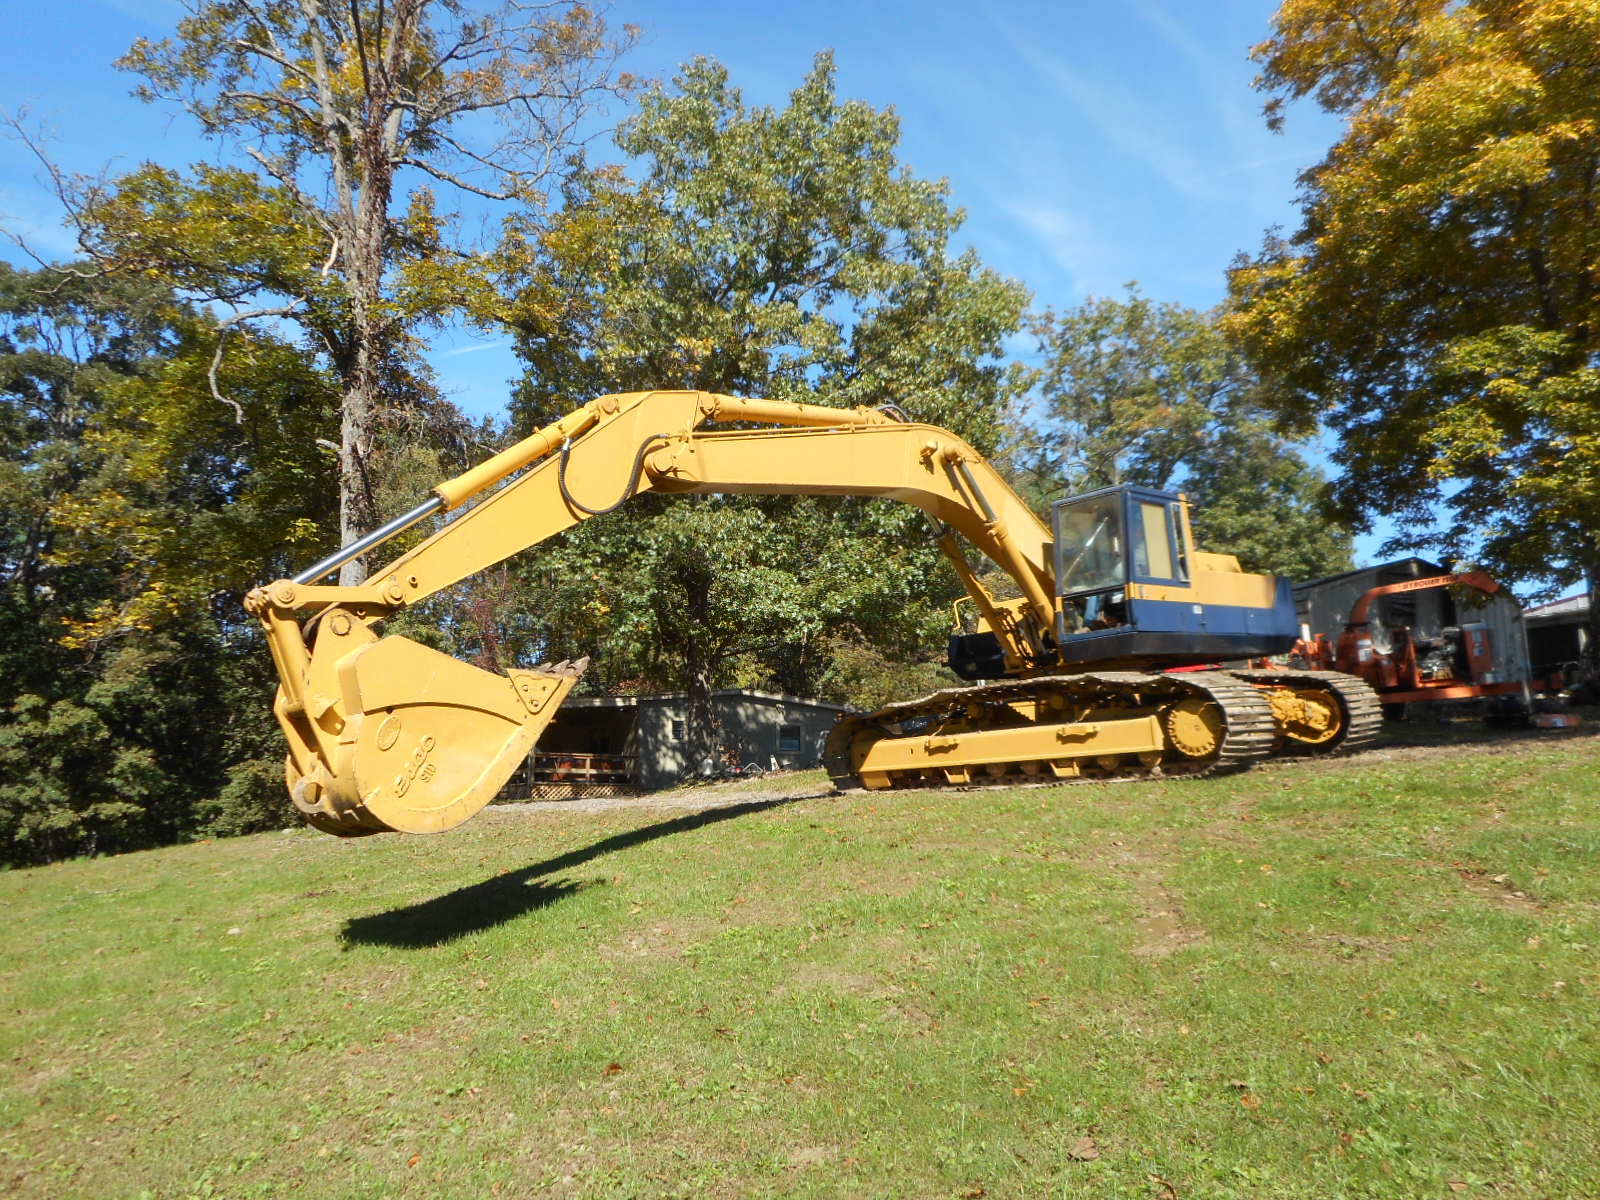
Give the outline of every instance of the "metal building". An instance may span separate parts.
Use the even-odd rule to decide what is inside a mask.
[[[699,777],[710,764],[692,762],[687,737],[687,697],[684,692],[640,696],[568,698],[554,718],[525,766],[501,794],[502,799],[654,790]],[[815,700],[739,689],[721,689],[712,694],[722,753],[741,766],[752,763],[768,771],[819,766],[827,734],[846,707]]]
[[[1579,677],[1585,659],[1588,641],[1587,625],[1591,598],[1586,592],[1528,609],[1524,615],[1535,673],[1563,672],[1570,680]]]

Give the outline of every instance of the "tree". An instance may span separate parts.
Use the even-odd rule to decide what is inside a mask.
[[[0,674],[9,686],[0,704],[0,842],[5,862],[29,861],[171,841],[203,827],[238,829],[282,819],[281,754],[262,698],[271,690],[264,646],[238,606],[245,588],[300,555],[336,502],[332,457],[305,453],[333,416],[330,384],[290,348],[260,334],[243,335],[221,374],[242,420],[208,400],[203,384],[213,352],[215,323],[157,283],[71,270],[22,272],[0,267],[0,479],[9,501],[0,514]],[[272,805],[249,782],[278,774]]]
[[[1350,526],[1329,515],[1327,479],[1262,419],[1242,421],[1193,460],[1180,484],[1192,503],[1191,520],[1198,548],[1237,556],[1244,571],[1268,573],[1299,582],[1325,577],[1355,567]]]
[[[174,350],[180,339],[171,325],[175,309],[169,291],[136,281],[46,277],[0,264],[0,487],[6,498],[0,514],[0,664],[7,681],[24,685],[54,673],[50,657],[32,644],[41,629],[48,629],[45,651],[66,631],[61,617],[82,613],[106,587],[103,578],[92,572],[65,568],[55,557],[61,546],[58,510],[98,469],[87,437],[107,393]]]
[[[542,186],[578,139],[593,102],[630,86],[613,68],[634,32],[612,39],[601,16],[581,3],[512,1],[484,16],[455,0],[192,0],[174,38],[136,43],[119,65],[143,75],[142,98],[180,101],[208,135],[240,148],[249,165],[197,164],[188,176],[151,163],[110,185],[56,176],[86,254],[105,267],[168,281],[189,296],[229,306],[220,335],[254,319],[296,322],[339,382],[340,534],[347,542],[375,524],[381,411],[420,373],[411,331],[459,312],[492,321],[496,304],[472,241],[438,211],[426,181],[468,196],[539,208]],[[354,562],[341,578],[359,583],[362,566]],[[210,383],[219,400],[231,404],[212,370]]]
[[[1303,579],[1332,573],[1350,566],[1350,531],[1321,512],[1326,483],[1289,441],[1274,432],[1263,418],[1261,386],[1219,329],[1215,314],[1150,300],[1130,284],[1125,299],[1092,298],[1063,314],[1048,312],[1035,324],[1045,362],[1036,372],[1011,453],[1030,497],[1042,508],[1053,499],[1119,483],[1186,490],[1194,504],[1194,531],[1201,548],[1238,555],[1244,568]]]
[[[241,332],[218,376],[233,402],[233,411],[216,406],[205,389],[217,331],[211,317],[170,299],[167,343],[130,375],[98,391],[75,436],[90,468],[76,486],[56,499],[48,518],[58,540],[49,558],[56,565],[109,572],[100,600],[78,612],[57,607],[70,646],[90,647],[125,630],[156,628],[173,617],[198,610],[230,625],[242,619],[237,607],[250,587],[287,572],[310,556],[321,539],[320,529],[336,510],[336,466],[330,452],[317,446],[335,432],[337,384],[295,348],[260,331]]]
[[[1126,299],[1092,298],[1062,315],[1048,310],[1035,325],[1045,363],[1036,374],[1030,452],[1023,457],[1041,499],[1127,482],[1163,487],[1207,445],[1208,436],[1239,396],[1241,378],[1227,348],[1205,314],[1174,304],[1156,304],[1129,284]]]
[[[629,161],[622,169],[588,167],[573,176],[560,217],[538,236],[520,279],[519,349],[530,367],[516,397],[517,422],[531,426],[569,409],[575,398],[639,388],[678,387],[841,405],[899,403],[915,417],[950,426],[985,450],[995,446],[1011,380],[999,360],[1002,339],[1020,325],[1025,293],[947,245],[960,220],[941,184],[916,179],[897,162],[895,115],[837,97],[832,57],[824,53],[782,109],[748,106],[719,64],[701,59],[646,96],[615,139]],[[589,522],[539,554],[536,599],[563,654],[601,650],[594,677],[609,686],[674,686],[690,691],[691,736],[700,757],[713,747],[710,688],[734,680],[815,692],[828,677],[829,631],[846,631],[895,655],[943,638],[950,577],[916,512],[877,502],[807,498],[646,498],[634,500],[626,517]]]
[[[1600,581],[1600,297],[1594,265],[1600,254],[1595,205],[1600,151],[1600,1],[1582,0],[1297,0],[1279,9],[1270,38],[1255,49],[1272,121],[1282,121],[1284,103],[1308,97],[1346,119],[1346,132],[1324,159],[1301,174],[1300,229],[1236,264],[1229,327],[1271,384],[1278,419],[1303,431],[1322,421],[1339,439],[1334,500],[1349,519],[1391,516],[1421,541],[1509,578]]]

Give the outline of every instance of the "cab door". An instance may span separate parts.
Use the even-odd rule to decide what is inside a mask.
[[[1171,494],[1142,489],[1130,489],[1127,498],[1127,519],[1131,552],[1130,579],[1133,583],[1169,586],[1187,586],[1189,581],[1188,556],[1183,541],[1178,498]]]

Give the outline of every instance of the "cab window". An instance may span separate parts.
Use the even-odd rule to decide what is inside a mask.
[[[1166,505],[1147,501],[1139,501],[1137,507],[1133,567],[1134,575],[1148,578],[1179,579],[1175,566],[1168,509]]]
[[[1061,594],[1073,594],[1122,587],[1126,581],[1126,570],[1121,495],[1115,494],[1056,506],[1056,535],[1061,566],[1058,590]]]

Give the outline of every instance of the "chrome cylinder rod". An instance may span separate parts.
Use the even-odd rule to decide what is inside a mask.
[[[997,521],[997,516],[989,501],[979,486],[966,461],[962,459],[957,459],[955,465],[969,493],[976,501],[986,521],[992,525]]]
[[[399,534],[429,516],[444,509],[444,501],[437,496],[433,496],[413,509],[344,547],[293,577],[293,583],[305,585],[315,582]]]

